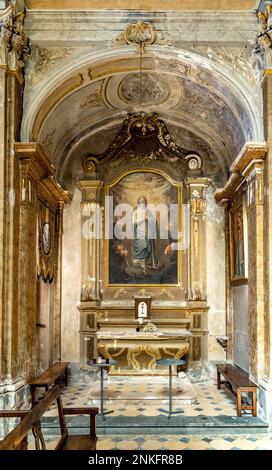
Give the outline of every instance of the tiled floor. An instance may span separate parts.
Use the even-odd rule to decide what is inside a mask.
[[[131,436],[127,437],[121,436],[116,437],[116,436],[99,437],[97,445],[97,450],[110,450],[114,449],[123,450],[207,450],[272,450],[272,435],[268,435],[257,437],[250,435],[239,435],[235,436],[231,435],[215,436],[193,436],[189,435],[183,436],[164,435],[162,436]]]
[[[199,435],[133,435],[98,436],[97,450],[104,450],[116,449],[121,450],[162,450],[166,449],[175,450],[272,450],[272,434],[216,435],[203,434]],[[167,378],[155,378],[127,378],[119,379],[111,378],[105,381],[105,406],[113,410],[112,416],[116,415],[129,416],[156,416],[162,413],[158,410],[163,406],[167,408],[168,400],[168,383]],[[183,416],[193,417],[200,416],[216,416],[221,415],[236,416],[236,409],[234,397],[224,387],[219,392],[214,381],[194,384],[196,398],[192,404],[184,404],[176,397],[173,402],[173,407],[181,407],[184,411]],[[99,396],[97,392],[97,384],[89,385],[72,385],[63,390],[62,396],[64,406],[80,407],[85,406],[99,406]],[[156,399],[156,388],[165,390],[165,399]],[[54,447],[54,436],[47,437],[50,449]],[[46,414],[52,416],[56,415],[56,410],[53,408]],[[177,386],[174,393],[179,393]]]
[[[142,436],[110,436],[104,437],[98,436],[97,450],[186,450],[272,450],[272,434],[263,436],[241,435],[234,436],[232,435],[216,436],[194,436],[190,435],[182,436],[167,436],[169,435],[157,436],[148,435]],[[55,436],[45,436],[46,446],[47,450],[54,450],[58,440]],[[29,449],[34,451],[34,441],[30,437]]]
[[[162,413],[159,410],[162,406],[167,408],[168,404],[168,383],[167,378],[162,378],[154,382],[154,378],[147,379],[139,377],[138,379],[132,379],[116,380],[112,378],[105,382],[104,390],[105,402],[105,407],[110,405],[110,409],[113,410],[113,415],[136,416],[156,416]],[[197,397],[192,404],[184,404],[183,400],[179,400],[175,394],[175,388],[173,395],[173,407],[180,408],[184,410],[183,416],[216,416],[220,414],[228,416],[236,416],[236,411],[235,402],[230,393],[223,389],[217,390],[215,382],[207,382],[203,383],[194,384]],[[91,386],[70,386],[63,390],[63,405],[76,407],[85,406],[99,406],[96,383]],[[156,399],[156,387],[164,390],[165,394],[165,398]],[[56,410],[51,410],[50,415],[55,414]],[[95,388],[95,395],[91,392]]]

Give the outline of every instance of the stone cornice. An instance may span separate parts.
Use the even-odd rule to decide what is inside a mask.
[[[267,149],[267,142],[246,142],[242,148],[240,152],[230,167],[230,171],[233,173],[242,174],[250,163],[254,160],[259,159],[264,160],[266,155]]]
[[[230,168],[231,174],[225,186],[215,191],[214,195],[216,202],[225,202],[233,197],[236,191],[247,176],[252,170],[255,165],[260,163],[264,161],[266,156],[267,150],[267,146],[266,142],[260,142],[254,143],[250,142],[245,144],[237,157],[233,163]]]
[[[55,169],[47,157],[40,145],[35,143],[15,143],[15,153],[19,159],[19,162],[21,170],[21,174],[30,179],[35,186],[36,186],[38,195],[54,209],[60,206],[62,206],[71,201],[72,197],[70,193],[64,190],[54,178]]]
[[[177,11],[173,10],[159,11],[105,10],[82,11],[78,10],[28,10],[25,26],[28,35],[33,43],[50,45],[68,42],[70,47],[74,44],[89,45],[98,41],[114,41],[119,33],[125,30],[129,23],[133,23],[139,19],[155,24],[156,28],[168,39],[176,41],[205,43],[213,41],[217,43],[230,41],[232,43],[236,42],[240,44],[254,40],[257,32],[257,26],[256,15],[249,11]],[[173,23],[173,32],[169,34],[169,22]],[[65,29],[60,27],[65,22]]]

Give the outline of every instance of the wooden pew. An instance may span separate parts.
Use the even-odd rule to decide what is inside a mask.
[[[44,388],[47,392],[52,385],[60,384],[60,383],[63,378],[67,387],[67,378],[69,362],[57,362],[36,377],[29,383],[32,400],[32,408],[36,403],[36,388]]]
[[[45,397],[41,400],[29,411],[22,410],[16,411],[0,411],[0,416],[7,417],[14,417],[16,412],[22,420],[0,443],[0,450],[18,450],[27,449],[26,444],[26,440],[28,433],[32,430],[35,440],[35,446],[36,450],[47,450],[41,428],[41,417],[55,401],[57,404],[61,436],[55,450],[96,450],[96,433],[95,418],[99,408],[63,408],[62,403],[59,385],[55,385],[48,393]],[[75,415],[78,414],[88,414],[90,417],[90,435],[69,435],[66,422],[65,415]]]
[[[250,380],[247,373],[238,367],[230,364],[225,363],[216,364],[217,370],[217,388],[220,389],[222,384],[229,385],[230,390],[236,395],[237,411],[237,416],[242,416],[242,410],[248,410],[252,411],[253,418],[257,416],[257,385]],[[250,393],[252,397],[252,405],[242,403],[242,392]],[[221,374],[225,379],[225,381],[221,381]]]
[[[0,418],[21,418],[21,423],[24,417],[28,415],[29,411],[25,410],[3,410],[5,411],[0,411]],[[27,434],[22,441],[20,443],[19,449],[22,450],[27,450],[28,446],[28,439]],[[0,442],[1,444],[1,440]]]

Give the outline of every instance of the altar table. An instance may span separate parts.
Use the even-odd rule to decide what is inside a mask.
[[[119,364],[110,366],[109,375],[168,375],[168,367],[158,367],[156,363],[159,359],[180,359],[188,353],[190,345],[189,339],[192,335],[189,331],[181,329],[176,329],[175,331],[146,333],[128,329],[121,332],[103,330],[96,333],[98,344],[98,351],[104,358],[109,359],[117,360]],[[175,367],[174,373],[178,372]]]

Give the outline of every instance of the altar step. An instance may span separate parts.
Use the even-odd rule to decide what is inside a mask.
[[[152,435],[171,434],[175,435],[192,434],[207,434],[211,435],[216,434],[264,434],[268,432],[269,428],[268,424],[258,417],[246,416],[241,417],[220,415],[216,416],[204,416],[200,415],[196,417],[182,416],[183,415],[174,416],[169,419],[165,416],[161,415],[153,417],[137,416],[131,417],[119,415],[120,416],[107,416],[104,422],[99,416],[97,419],[97,435]],[[85,416],[67,417],[67,424],[69,428],[69,433],[84,434],[89,427],[89,419]],[[47,434],[57,434],[58,425],[58,421],[56,417],[45,417],[42,421],[43,430]]]

